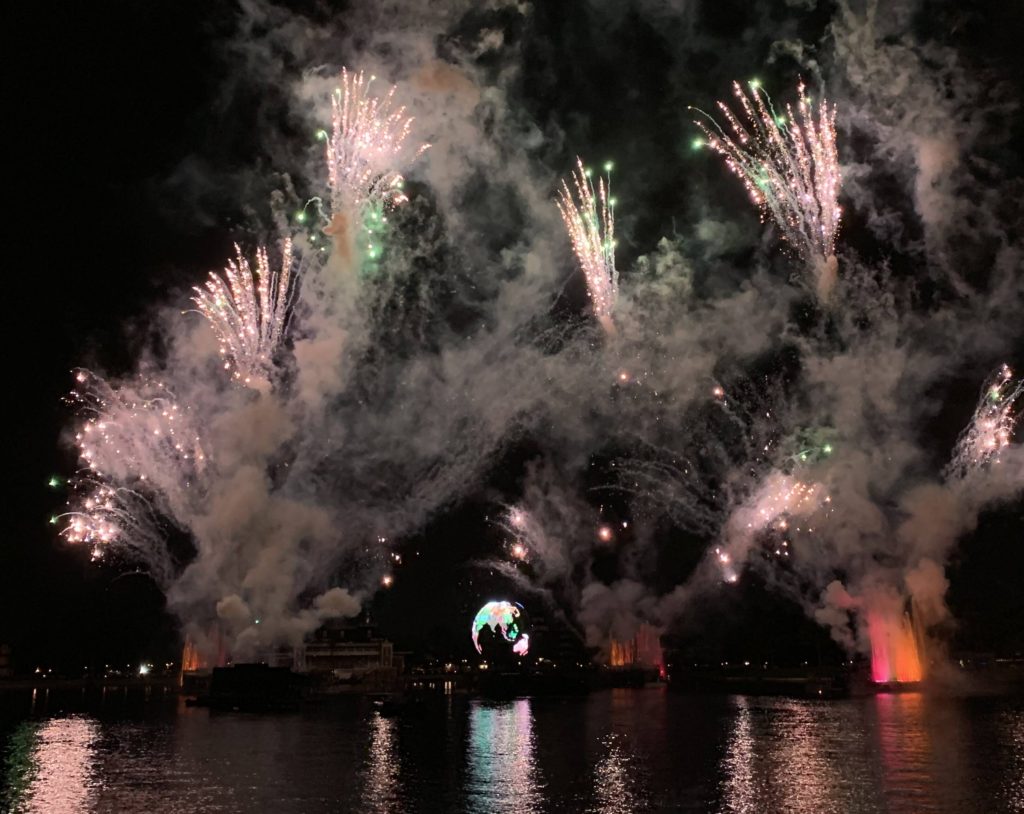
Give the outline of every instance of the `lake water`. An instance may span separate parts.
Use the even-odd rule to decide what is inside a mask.
[[[1024,812],[1024,698],[941,699],[911,694],[822,702],[769,698],[685,696],[651,688],[612,690],[566,699],[542,698],[491,702],[459,696],[442,696],[416,716],[380,717],[364,699],[354,698],[280,715],[220,714],[184,707],[176,697],[142,699],[113,690],[98,698],[72,694],[3,695],[4,781],[8,809],[21,812],[190,812],[479,812],[483,814],[546,812],[843,812]]]

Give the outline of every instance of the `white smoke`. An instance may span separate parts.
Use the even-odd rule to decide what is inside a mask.
[[[170,607],[197,630],[218,619],[240,653],[298,641],[328,616],[353,616],[381,578],[389,552],[377,540],[399,540],[478,489],[508,444],[528,436],[542,448],[513,502],[531,518],[527,537],[537,586],[565,608],[591,644],[630,637],[643,621],[666,629],[722,584],[713,556],[689,579],[666,591],[658,583],[650,533],[640,521],[621,552],[619,578],[606,585],[590,568],[600,550],[594,495],[582,487],[590,463],[613,446],[625,450],[608,485],[652,525],[665,519],[703,537],[709,551],[725,546],[740,575],[756,543],[747,518],[777,479],[795,477],[819,485],[831,504],[785,510],[792,519],[822,521],[792,556],[794,578],[770,576],[847,647],[857,647],[857,614],[867,597],[913,598],[934,623],[945,617],[945,562],[985,506],[1020,494],[1022,455],[1014,448],[1002,465],[967,483],[944,483],[919,431],[952,371],[975,363],[994,366],[1020,337],[1022,232],[999,207],[1018,181],[997,182],[973,153],[979,138],[1002,138],[985,130],[986,117],[1010,110],[1005,100],[986,100],[951,48],[914,39],[907,2],[893,13],[841,3],[826,40],[803,44],[789,20],[759,54],[743,42],[728,43],[727,62],[743,72],[763,58],[794,61],[821,77],[841,113],[843,131],[867,141],[866,152],[843,154],[846,204],[885,245],[955,293],[933,306],[922,300],[917,279],[890,274],[885,258],[864,258],[842,248],[830,315],[818,314],[787,281],[786,258],[773,263],[749,213],[724,213],[716,186],[734,183],[723,171],[692,212],[659,217],[660,241],[628,249],[639,256],[623,274],[616,341],[605,341],[586,316],[563,317],[573,267],[551,194],[568,155],[588,150],[568,121],[541,117],[524,101],[525,40],[504,31],[534,24],[529,3],[363,4],[340,19],[312,19],[257,0],[246,0],[233,49],[246,80],[288,90],[289,113],[311,133],[326,123],[335,74],[342,64],[400,83],[396,99],[415,116],[415,138],[433,146],[407,173],[412,199],[394,223],[377,279],[362,282],[337,256],[316,263],[316,246],[297,240],[305,256],[290,334],[272,390],[260,394],[229,385],[219,375],[216,344],[201,321],[175,313],[160,326],[168,354],[140,365],[167,381],[211,445],[210,468],[181,505],[161,506],[193,540],[196,556],[167,583]],[[675,56],[708,44],[687,4],[641,3],[640,15],[680,37],[664,47]],[[282,171],[304,175],[312,192],[325,192],[320,146],[298,149],[268,134],[267,154]],[[807,426],[832,428],[834,453],[810,464],[794,463],[783,441]],[[614,8],[596,10],[595,35],[609,40],[623,16]],[[643,184],[625,183],[620,212],[645,208]],[[677,92],[719,94],[679,68]],[[875,191],[879,174],[895,177],[904,200]],[[724,404],[712,394],[721,379],[746,384],[724,387]],[[775,371],[747,375],[769,356]],[[984,260],[984,268],[962,268],[961,259]],[[791,375],[775,372],[795,356]],[[774,30],[752,12],[758,31]],[[621,215],[626,244],[633,224]]]

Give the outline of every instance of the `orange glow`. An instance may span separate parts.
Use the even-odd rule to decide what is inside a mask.
[[[223,636],[218,626],[214,624],[210,629],[206,649],[202,648],[190,634],[186,636],[181,659],[181,670],[182,674],[199,670],[207,670],[217,666],[224,667],[227,663],[227,650]],[[212,658],[206,650],[215,646],[216,651]]]
[[[609,665],[613,667],[657,667],[661,670],[664,663],[659,634],[651,625],[642,624],[632,639],[625,641],[611,639],[609,655]]]
[[[872,654],[872,680],[877,683],[897,683],[919,682],[924,678],[917,640],[910,617],[904,613],[893,615],[878,611],[871,611],[868,615],[868,629]]]
[[[183,672],[189,672],[198,670],[204,668],[203,659],[191,637],[187,637],[184,645],[181,663]]]

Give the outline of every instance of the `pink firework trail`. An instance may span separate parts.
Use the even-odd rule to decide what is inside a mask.
[[[779,532],[814,533],[814,528],[808,521],[820,512],[824,517],[831,508],[831,499],[824,484],[804,481],[774,470],[764,480],[755,493],[733,512],[726,524],[724,544],[714,549],[715,558],[726,582],[734,583],[738,581],[740,571],[758,535],[772,526]],[[788,557],[790,552],[780,550],[779,555]]]
[[[274,355],[286,327],[292,265],[292,241],[288,239],[283,243],[281,271],[272,271],[266,248],[257,249],[255,274],[236,243],[237,260],[229,261],[222,276],[211,272],[203,288],[195,287],[194,301],[217,335],[225,367],[235,379],[247,385],[258,387],[268,380]]]
[[[823,99],[818,108],[817,122],[803,83],[798,86],[798,116],[788,104],[782,116],[775,111],[766,92],[752,80],[749,97],[738,82],[733,83],[734,93],[743,112],[745,123],[740,120],[724,102],[718,103],[732,133],[727,133],[711,116],[704,114],[708,120],[695,122],[706,135],[708,146],[724,157],[726,164],[742,181],[752,200],[760,209],[763,222],[768,216],[779,226],[785,239],[809,265],[815,277],[815,286],[820,300],[827,301],[836,277],[835,241],[841,218],[838,196],[841,180],[836,148],[835,125],[836,110]]]
[[[1001,452],[1011,443],[1016,418],[1014,412],[1015,403],[1024,393],[1024,380],[1014,380],[1013,371],[1004,363],[985,383],[971,421],[958,440],[950,463],[945,472],[947,478],[963,479],[987,464],[999,464]]]
[[[557,204],[586,282],[594,313],[607,333],[615,334],[612,315],[618,295],[618,273],[615,266],[614,213],[614,199],[610,197],[610,176],[599,179],[596,188],[592,182],[592,173],[585,168],[581,160],[577,157],[577,167],[572,176],[572,187],[564,179],[559,190]],[[611,167],[609,162],[605,167],[606,173],[610,173]]]
[[[393,109],[394,86],[382,97],[371,94],[372,75],[368,80],[363,72],[350,73],[343,68],[340,87],[332,97],[332,131],[327,140],[326,152],[332,211],[339,214],[346,206],[357,207],[366,201],[375,201],[394,206],[407,200],[403,190],[403,175],[395,168],[400,162],[413,120],[402,106]],[[423,143],[416,152],[416,157],[430,146]]]
[[[179,517],[193,504],[201,490],[208,461],[188,411],[179,406],[172,393],[160,382],[142,378],[117,387],[83,369],[75,374],[78,386],[70,396],[77,405],[84,420],[75,436],[82,468],[73,481],[73,494],[62,533],[70,542],[92,546],[93,558],[101,557],[107,546],[119,546],[134,559],[144,562],[158,581],[170,576],[171,568],[153,504],[158,504],[170,517]]]

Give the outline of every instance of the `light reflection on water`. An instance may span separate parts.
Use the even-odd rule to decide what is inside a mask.
[[[467,749],[467,807],[469,811],[485,814],[501,814],[505,812],[521,812],[528,814],[541,811],[543,785],[534,760],[533,716],[530,699],[522,698],[508,703],[495,705],[477,701],[470,704],[470,731]]]
[[[400,803],[399,788],[399,780],[401,772],[401,761],[397,746],[397,720],[377,714],[372,717],[370,724],[370,740],[368,748],[366,777],[362,802],[362,810],[381,813],[397,811]]]
[[[1024,810],[1019,768],[1024,752],[1024,743],[1014,741],[1014,726],[1022,727],[1019,700],[1016,713],[1001,713],[984,721],[962,700],[927,697],[917,693],[878,696],[839,704],[735,697],[735,720],[727,737],[719,783],[721,813],[769,811],[816,812],[884,811],[899,814],[923,812],[977,812]],[[976,727],[982,723],[986,737]],[[978,782],[987,775],[990,782]]]
[[[737,697],[736,718],[728,739],[726,752],[722,762],[723,812],[742,812],[750,810],[760,798],[755,771],[755,740],[748,701],[745,697]]]
[[[14,793],[11,809],[29,814],[73,814],[90,809],[89,801],[92,782],[91,770],[94,760],[93,746],[98,734],[97,722],[86,717],[73,716],[24,725],[16,735],[22,740],[17,746],[26,750],[25,761],[19,764],[20,776],[14,772],[7,772],[8,783]]]
[[[1024,812],[1024,712],[1018,712],[1004,711],[999,715],[1002,725],[1000,729],[1004,734],[1004,740],[1000,745],[1004,754],[1008,756],[1008,771],[1002,774],[1003,781],[1000,787],[998,796],[1001,802],[1006,804],[1007,811]]]
[[[177,705],[144,704],[131,712],[106,706],[87,715],[58,713],[68,702],[54,697],[46,717],[31,717],[27,695],[21,722],[0,731],[5,743],[0,811],[176,814],[180,812],[451,812],[543,812],[605,814],[675,811],[832,813],[1024,811],[1024,699],[937,699],[911,694],[827,702],[766,698],[678,696],[659,690],[621,690],[568,699],[519,699],[498,703],[442,695],[418,715],[385,718],[356,698],[290,716],[218,715]]]
[[[595,766],[594,777],[594,786],[595,806],[589,810],[595,814],[634,814],[645,805],[636,792],[637,776],[636,758],[627,751],[623,743],[624,737],[614,732],[601,741],[605,753]]]

